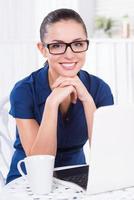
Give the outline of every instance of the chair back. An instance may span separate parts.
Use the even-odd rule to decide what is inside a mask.
[[[8,97],[4,97],[1,101],[0,99],[0,185],[1,185],[5,184],[3,183],[5,179],[8,172],[11,159],[12,156],[14,151],[13,145],[15,137],[15,120],[10,116],[8,112],[9,112],[9,99]]]

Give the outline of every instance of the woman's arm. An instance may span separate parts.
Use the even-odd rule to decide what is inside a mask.
[[[80,77],[76,76],[71,78],[63,77],[59,77],[55,83],[53,84],[53,88],[60,87],[65,87],[71,85],[76,89],[77,95],[77,96],[82,103],[84,108],[85,114],[88,130],[88,134],[90,145],[91,143],[92,130],[93,124],[93,116],[96,109],[96,106],[92,97],[87,90],[85,86],[79,78]],[[71,101],[75,101],[74,99]]]
[[[46,154],[55,155],[56,153],[57,141],[56,137],[57,123],[57,111],[56,106],[52,105],[48,100],[45,105],[44,111],[42,119],[40,126],[39,125],[34,119],[16,119],[16,122],[20,138],[21,142],[27,156],[29,155],[42,154]]]
[[[43,114],[42,120],[40,126],[38,124],[35,119],[16,119],[17,126],[19,133],[21,142],[26,154],[26,155],[45,154],[56,155],[57,147],[57,122],[58,108],[60,104],[68,95],[72,94],[76,94],[76,92],[73,86],[69,86],[65,88],[58,88],[54,89],[47,99],[46,102]]]
[[[88,96],[87,94],[87,99],[81,103],[83,103],[83,105],[85,113],[86,120],[88,129],[88,136],[90,145],[91,145],[92,133],[93,123],[94,113],[96,109],[96,106],[93,99],[90,94]]]

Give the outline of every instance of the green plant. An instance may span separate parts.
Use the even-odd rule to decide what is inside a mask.
[[[102,16],[97,16],[95,20],[95,28],[97,29],[101,29],[105,31],[103,32],[109,32],[107,31],[111,30],[112,27],[114,22],[111,18],[107,18]]]

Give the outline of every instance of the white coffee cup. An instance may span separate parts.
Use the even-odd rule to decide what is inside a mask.
[[[34,156],[29,156],[24,159],[25,160],[20,160],[17,165],[17,167],[20,173],[24,178],[28,180],[30,186],[33,193],[36,194],[42,195],[43,194],[47,194],[51,192],[52,186],[53,174],[55,157],[51,155],[32,155]],[[21,164],[24,163],[26,168],[27,174],[27,175],[24,174],[21,168]]]

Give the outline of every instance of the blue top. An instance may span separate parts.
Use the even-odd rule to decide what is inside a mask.
[[[70,165],[83,164],[85,163],[85,157],[83,151],[83,146],[86,142],[88,138],[88,134],[86,120],[83,107],[81,101],[77,100],[77,104],[71,104],[64,120],[59,109],[58,115],[57,138],[57,153],[55,161],[55,167]],[[48,80],[48,67],[47,63],[44,67],[32,73],[31,75],[16,83],[11,93],[10,98],[11,106],[10,113],[14,118],[29,119],[35,119],[40,125],[42,117],[45,104],[47,97],[50,95],[51,91]],[[79,77],[93,98],[97,108],[101,106],[112,105],[113,103],[113,96],[109,87],[104,81],[97,77],[89,74],[86,71],[80,70],[78,74]],[[20,176],[20,175],[17,169],[17,162],[22,159],[26,156],[23,148],[21,144],[17,128],[16,129],[16,140],[14,144],[15,150],[11,163],[10,170],[7,177],[7,183],[16,178]],[[25,171],[24,165],[23,170]]]

